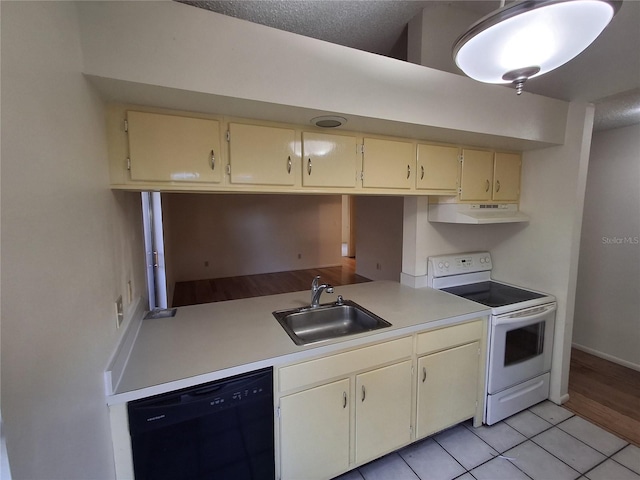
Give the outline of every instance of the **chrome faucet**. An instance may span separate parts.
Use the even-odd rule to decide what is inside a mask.
[[[311,292],[311,302],[310,307],[315,308],[319,306],[319,302],[322,292],[326,290],[327,293],[333,293],[334,290],[332,286],[328,284],[320,284],[320,276],[316,276],[312,281]]]

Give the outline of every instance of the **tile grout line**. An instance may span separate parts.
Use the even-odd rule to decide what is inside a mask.
[[[582,417],[570,411],[572,415],[561,421],[556,424],[551,424],[551,427],[541,431],[533,436],[527,439],[530,440],[536,445],[560,461],[567,466],[580,474],[580,476],[586,476],[587,473],[591,472],[609,459],[634,473],[632,470],[616,461],[612,457],[627,447],[630,444],[625,440],[603,429],[589,420]],[[604,459],[584,472],[580,472],[559,458],[552,452],[551,452],[533,440],[534,437],[550,430],[555,427],[558,427],[561,431],[605,457]],[[583,420],[584,420],[623,441],[627,443],[622,447],[610,455],[607,455],[594,447],[588,444],[579,438],[560,428],[558,426],[577,416]],[[550,422],[529,409],[526,409],[540,418],[550,423]]]
[[[503,456],[506,451],[501,453],[489,444],[473,430],[471,428],[467,428],[469,431],[495,451],[498,452],[498,455],[493,457],[490,459],[483,462],[475,467],[474,469],[486,464],[487,463],[498,457],[506,459],[508,461],[516,468],[520,471],[527,477],[533,480],[533,478],[521,469],[513,462],[507,457]],[[511,446],[508,450],[512,449],[527,442],[529,439],[516,429],[505,423],[505,424],[521,435],[525,438],[524,440]],[[473,476],[470,470],[467,471]]]
[[[453,455],[441,444],[436,440],[435,436],[441,432],[436,432],[436,433],[431,436],[431,437],[435,443],[439,446],[450,456],[454,459],[454,461],[460,465],[466,473],[470,473],[470,471],[463,465],[459,462],[457,458]],[[442,432],[448,430],[449,429],[444,429],[446,430],[442,430]],[[455,427],[450,427],[451,429],[456,427],[454,426]],[[463,474],[460,475],[464,475],[464,472]],[[456,478],[458,477],[453,477]]]

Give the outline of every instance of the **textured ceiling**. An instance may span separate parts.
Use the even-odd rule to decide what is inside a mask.
[[[448,6],[453,14],[460,12],[478,19],[499,7],[499,0],[442,1],[438,0],[277,0],[179,0],[185,3],[252,22],[369,52],[407,60],[407,23],[425,9],[426,28],[429,27],[429,8]],[[529,81],[525,87],[526,91],[564,100],[582,100],[596,103],[596,126],[600,129],[614,128],[623,124],[640,123],[640,53],[640,0],[625,0],[619,12],[604,32],[589,48],[569,63],[547,74]],[[436,67],[461,75],[452,59],[449,65]],[[450,39],[440,45],[429,45],[433,48],[451,51]],[[428,58],[422,62],[430,67]]]
[[[279,29],[378,54],[389,55],[396,43],[401,37],[409,20],[422,10],[429,1],[366,1],[314,0],[281,1],[275,0],[242,0],[238,1],[187,1],[183,2],[220,13]]]

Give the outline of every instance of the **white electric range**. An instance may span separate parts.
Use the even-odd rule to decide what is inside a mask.
[[[482,304],[491,308],[488,344],[488,353],[484,423],[491,425],[549,397],[549,381],[557,301],[552,295],[496,281],[491,278],[492,260],[489,252],[473,252],[460,254],[429,257],[427,281],[429,286]]]

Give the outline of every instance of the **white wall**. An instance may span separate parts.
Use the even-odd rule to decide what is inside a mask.
[[[403,197],[359,196],[356,200],[356,273],[372,280],[385,280],[400,281],[400,275],[402,268],[403,220]]]
[[[593,137],[589,167],[580,251],[573,341],[577,347],[624,365],[640,370],[640,124],[596,133]]]
[[[132,280],[135,298],[144,292],[144,278],[139,194],[115,193],[109,190],[103,106],[81,74],[82,62],[79,40],[76,5],[65,2],[1,2],[2,68],[2,263],[2,334],[1,355],[2,377],[2,414],[13,478],[35,480],[107,479],[114,477],[112,450],[102,375],[122,330],[115,329],[115,298],[122,293],[128,314],[132,310],[126,295],[126,281]]]
[[[341,265],[341,221],[342,201],[341,196],[331,195],[264,195],[186,194],[163,194],[163,214],[171,228],[165,228],[165,241],[171,253],[172,279],[177,282],[183,281],[246,275]],[[210,264],[205,267],[205,260]]]

